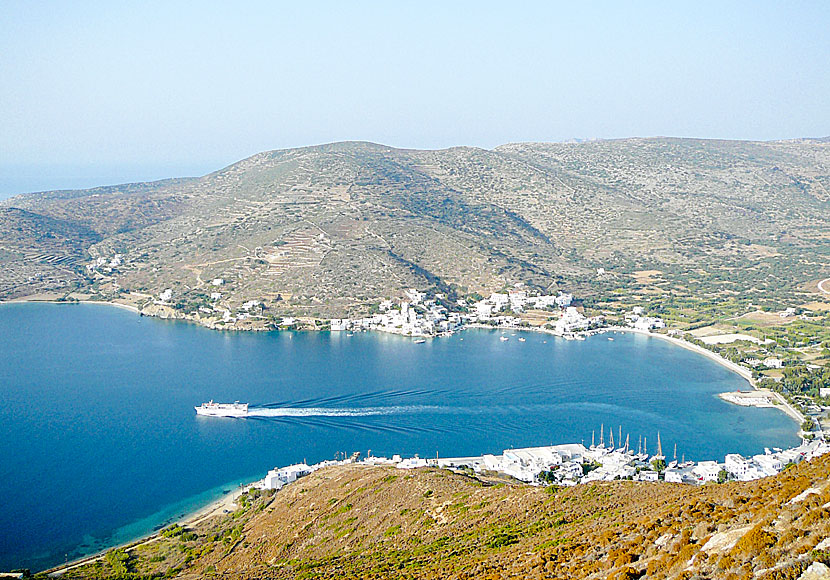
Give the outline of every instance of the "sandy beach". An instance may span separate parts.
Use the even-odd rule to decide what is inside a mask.
[[[720,364],[744,378],[754,390],[759,391],[750,370],[724,358],[709,350],[681,339],[658,333],[652,333],[648,331],[630,328],[616,327],[607,327],[599,330],[603,332],[628,332],[657,338],[668,341],[676,345],[698,353]],[[763,390],[759,390],[767,393],[779,403],[771,407],[781,410],[800,424],[805,421],[805,417],[796,409],[789,404],[779,393]],[[728,398],[721,398],[733,404],[738,404]]]
[[[135,306],[131,304],[123,302],[101,301],[83,300],[73,301],[61,300],[57,298],[46,295],[33,295],[5,301],[0,301],[0,305],[5,304],[38,303],[44,303],[74,305],[80,304],[89,305],[100,305],[111,306],[127,310],[140,315],[140,310]]]
[[[221,516],[236,510],[236,501],[252,484],[237,488],[219,499],[168,524],[164,527],[175,524],[179,524],[186,527],[194,527],[213,517]],[[104,558],[107,552],[115,548],[120,548],[128,550],[157,541],[160,537],[160,530],[127,543],[111,547],[93,554],[87,555],[66,564],[43,571],[53,577],[61,576],[71,569],[89,564]]]

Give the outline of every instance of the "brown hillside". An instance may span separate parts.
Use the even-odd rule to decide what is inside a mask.
[[[128,574],[167,574],[182,578],[592,578],[797,578],[812,561],[830,561],[830,552],[816,548],[830,543],[830,484],[827,479],[830,456],[787,469],[778,476],[754,482],[695,487],[666,483],[612,482],[558,489],[484,484],[478,480],[434,468],[412,471],[354,466],[325,469],[295,483],[275,495],[248,500],[244,509],[194,530],[140,547],[120,557]],[[70,577],[108,577],[115,571],[109,562],[75,570]]]

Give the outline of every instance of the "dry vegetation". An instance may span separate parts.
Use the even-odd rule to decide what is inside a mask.
[[[199,307],[213,277],[225,278],[223,305],[232,308],[248,300],[264,300],[271,314],[328,317],[364,313],[382,298],[400,296],[403,288],[414,287],[460,295],[501,290],[517,282],[548,291],[561,286],[585,296],[606,297],[612,291],[649,296],[692,296],[713,302],[779,300],[828,270],[830,143],[809,140],[770,143],[661,139],[506,145],[491,151],[463,147],[437,151],[402,150],[366,143],[345,143],[262,153],[201,178],[22,196],[0,203],[0,261],[4,267],[0,299],[46,291],[79,289],[105,300],[129,292],[155,295],[171,287],[185,311]],[[82,266],[99,256],[109,257],[123,253],[123,265],[89,277]],[[53,264],[63,259],[69,268],[60,276]],[[609,275],[597,278],[598,267],[605,268]],[[25,230],[32,220],[40,220],[37,228]]]
[[[269,497],[252,499],[237,513],[144,546],[70,573],[70,578],[104,578],[116,575],[112,559],[124,575],[239,578],[738,578],[797,578],[812,561],[829,561],[830,528],[830,456],[787,469],[778,476],[748,483],[711,484],[700,488],[676,484],[633,482],[608,482],[563,489],[484,484],[478,480],[441,470],[402,471],[391,468],[338,467],[320,471]]]

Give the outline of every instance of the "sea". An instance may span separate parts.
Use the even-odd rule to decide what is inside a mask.
[[[249,482],[262,478],[272,467],[346,457],[355,452],[383,456],[452,457],[496,453],[515,447],[598,441],[601,429],[608,445],[610,430],[633,443],[645,437],[653,454],[659,432],[665,455],[694,460],[721,459],[727,453],[757,454],[767,448],[797,446],[797,423],[778,410],[737,407],[717,398],[719,392],[749,388],[746,380],[706,357],[653,337],[620,333],[593,336],[584,341],[568,341],[538,333],[472,329],[419,344],[408,338],[381,333],[305,332],[281,331],[258,333],[212,331],[184,322],[153,319],[107,305],[3,304],[0,313],[0,570],[23,568],[40,570],[141,537]],[[256,415],[245,419],[197,417],[193,407],[209,400],[249,402]]]

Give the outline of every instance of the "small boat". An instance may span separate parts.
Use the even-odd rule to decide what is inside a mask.
[[[500,339],[500,341],[505,342],[509,340],[509,337],[505,336],[501,336]]]
[[[417,339],[413,341],[415,345],[416,344],[421,344],[426,342],[426,340],[424,339]]]
[[[613,341],[614,339],[615,338],[608,337],[609,342],[610,341]]]
[[[524,342],[527,340],[525,338],[521,337],[517,339],[519,340],[517,341]]]

